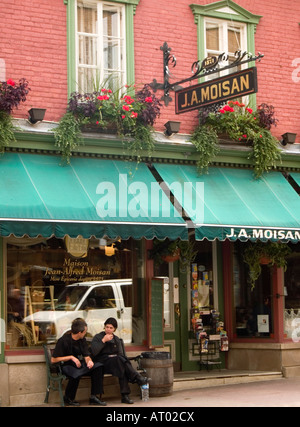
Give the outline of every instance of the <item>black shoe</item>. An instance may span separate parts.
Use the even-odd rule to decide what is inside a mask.
[[[141,386],[147,383],[148,382],[148,378],[143,376],[140,374],[138,374],[135,379],[135,382],[140,386]]]
[[[126,394],[122,395],[121,403],[131,404],[135,403],[129,398],[129,395],[124,395]]]
[[[66,406],[80,406],[80,403],[74,400],[71,400],[69,397],[65,396],[64,397],[64,402]]]
[[[93,396],[90,397],[89,402],[90,405],[98,405],[105,406],[108,404],[104,401],[100,400],[100,399],[93,395]]]

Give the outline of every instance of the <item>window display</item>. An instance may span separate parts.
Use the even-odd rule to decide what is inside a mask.
[[[289,246],[291,247],[293,252],[287,259],[287,268],[284,277],[284,284],[283,295],[285,303],[284,316],[284,329],[285,337],[293,340],[299,342],[300,338],[299,337],[300,311],[300,245],[298,244],[296,245],[294,244]]]
[[[221,321],[219,311],[215,309],[213,274],[212,249],[211,243],[207,242],[203,242],[197,245],[197,255],[194,262],[191,265],[191,328],[196,339],[198,349],[200,368],[204,365],[207,369],[215,365],[221,365],[220,351],[228,351],[228,340],[226,331],[224,329],[224,322]]]
[[[235,323],[235,333],[237,337],[271,337],[273,333],[273,310],[272,297],[273,293],[272,288],[272,269],[267,265],[261,265],[261,273],[255,283],[254,288],[251,282],[248,265],[244,261],[244,252],[249,243],[236,241],[233,247],[233,291],[234,295]]]
[[[137,342],[137,336],[141,332],[136,330],[137,321],[144,316],[141,308],[145,304],[140,304],[143,294],[142,287],[143,277],[137,278],[139,273],[142,277],[143,271],[136,268],[138,257],[142,257],[142,243],[131,240],[108,242],[102,239],[58,239],[54,238],[46,239],[8,238],[7,246],[7,348],[38,346],[47,341],[57,339],[69,330],[72,320],[78,317],[84,318],[88,324],[88,334],[92,336],[102,330],[104,322],[108,316],[118,318],[120,335],[126,343]],[[137,290],[137,282],[139,282],[139,294]],[[139,337],[140,341],[145,337]]]

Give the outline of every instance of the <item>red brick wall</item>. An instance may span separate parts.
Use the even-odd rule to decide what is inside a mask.
[[[0,5],[0,59],[5,59],[6,69],[6,78],[16,79],[23,77],[28,78],[32,90],[25,105],[14,112],[16,117],[27,117],[27,110],[33,106],[48,109],[44,120],[57,121],[65,111],[67,103],[66,7],[62,0],[33,0],[25,2],[21,0],[1,0]],[[236,3],[255,14],[262,15],[255,37],[256,52],[262,52],[265,56],[261,62],[257,64],[258,72],[258,87],[257,104],[264,102],[274,105],[279,122],[273,133],[278,137],[283,133],[288,131],[300,134],[300,125],[298,104],[300,96],[300,0],[236,0]],[[150,82],[155,78],[160,82],[163,77],[162,54],[160,47],[164,41],[168,42],[177,58],[177,66],[171,70],[177,80],[189,76],[191,64],[197,59],[197,29],[190,6],[191,0],[177,0],[172,3],[168,0],[140,0],[134,19],[135,41],[135,64],[136,82]],[[163,107],[161,116],[157,123],[157,130],[163,131],[165,122],[169,120],[181,120],[181,133],[190,133],[197,122],[197,112],[175,115],[175,104],[173,100],[168,107]],[[194,0],[199,4],[213,4],[214,0]]]
[[[257,64],[258,72],[258,85],[257,104],[264,102],[271,104],[275,107],[276,116],[279,120],[277,127],[273,129],[273,134],[279,138],[284,132],[293,132],[299,135],[297,139],[300,143],[300,115],[298,105],[300,94],[300,0],[236,0],[236,3],[254,14],[262,16],[255,35],[256,53],[261,51],[265,56],[262,61]],[[188,77],[190,73],[190,66],[197,59],[197,28],[189,4],[194,3],[188,0],[177,0],[172,3],[166,0],[141,0],[136,12],[135,25],[136,47],[135,51],[136,69],[136,80],[150,81],[155,77],[159,82],[162,78],[162,53],[159,49],[163,42],[167,41],[177,58],[177,66],[172,70],[177,79]],[[197,120],[197,112],[186,113],[179,115],[174,115],[174,101],[168,107],[164,107],[161,117],[158,123],[159,131],[164,129],[163,124],[169,120],[181,120],[181,132],[190,132]],[[201,5],[214,3],[213,0],[196,0],[193,2]],[[298,68],[292,64],[298,57]]]
[[[28,1],[18,0],[0,0],[0,58],[5,59],[6,71],[6,78],[18,79],[24,77],[29,81],[31,90],[24,105],[14,112],[15,117],[28,117],[27,111],[32,107],[47,109],[45,120],[56,121],[63,115],[66,109],[67,89],[67,61],[66,20],[66,7],[62,0],[32,0]]]

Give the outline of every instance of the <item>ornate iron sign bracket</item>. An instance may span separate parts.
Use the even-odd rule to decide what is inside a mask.
[[[170,78],[174,77],[170,71],[170,67],[175,67],[177,62],[175,56],[171,52],[172,49],[168,46],[167,42],[164,42],[163,46],[160,47],[163,53],[163,69],[164,79],[163,83],[158,83],[155,78],[150,85],[155,93],[158,90],[163,90],[164,94],[161,99],[167,107],[172,100],[170,95],[170,91],[175,91],[183,88],[181,84],[209,75],[236,67],[246,63],[258,60],[259,62],[265,56],[259,52],[255,57],[250,52],[237,50],[235,53],[235,60],[227,66],[220,66],[222,62],[228,61],[229,55],[224,52],[217,56],[208,57],[201,61],[199,60],[194,62],[191,67],[192,76],[178,81],[174,83],[170,83]]]

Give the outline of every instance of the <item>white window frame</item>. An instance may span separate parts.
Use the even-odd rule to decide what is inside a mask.
[[[75,21],[76,43],[76,82],[77,90],[81,90],[78,84],[79,82],[79,68],[86,68],[95,69],[98,74],[95,82],[102,83],[105,79],[106,74],[113,74],[120,75],[120,80],[119,85],[121,86],[125,85],[127,76],[126,73],[127,66],[126,61],[126,36],[125,13],[125,5],[123,4],[109,2],[96,0],[80,1],[76,1],[76,17]],[[79,64],[79,35],[85,35],[85,33],[78,32],[78,16],[77,9],[80,4],[93,7],[97,6],[97,21],[96,26],[97,33],[93,34],[88,32],[88,34],[97,38],[97,61],[96,65]],[[103,11],[105,10],[116,11],[119,16],[116,41],[117,41],[119,52],[118,63],[118,67],[114,69],[104,69],[104,39],[105,39],[103,27]],[[122,13],[122,21],[120,17]]]
[[[233,56],[235,52],[230,52],[228,45],[228,30],[231,28],[239,28],[240,32],[240,51],[247,51],[247,24],[240,22],[232,22],[228,20],[224,20],[212,18],[204,18],[204,41],[205,57],[211,56],[217,56],[224,52],[230,56]],[[207,40],[206,38],[207,32],[206,32],[208,23],[209,24],[217,25],[219,28],[219,50],[211,50],[207,49]],[[230,72],[234,72],[231,70],[226,70],[218,75],[220,76],[228,74]],[[213,74],[209,79],[216,78],[217,74]],[[222,63],[224,66],[230,63],[227,61]],[[246,68],[245,64],[242,68]]]

